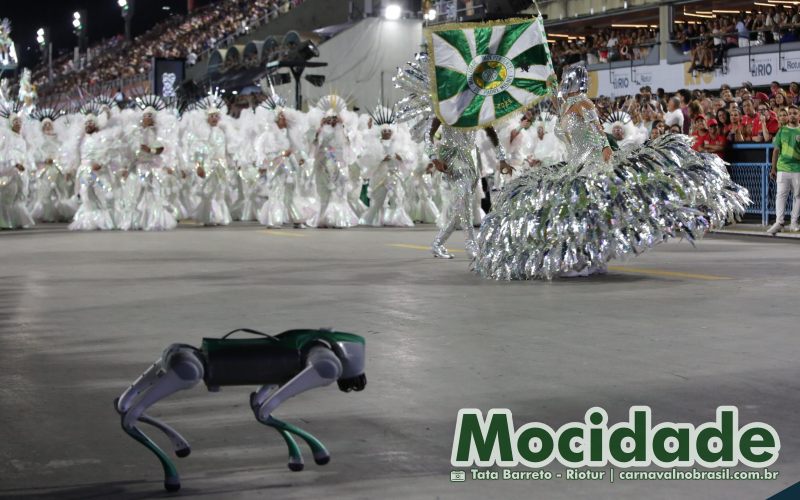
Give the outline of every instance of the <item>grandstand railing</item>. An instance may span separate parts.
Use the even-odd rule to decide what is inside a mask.
[[[260,18],[259,16],[254,23],[250,23],[245,27],[248,32],[269,23],[270,19],[274,19],[281,15],[286,13],[290,10],[297,7],[303,3],[303,0],[286,0],[280,4],[271,6]],[[238,34],[234,33],[216,42],[213,46],[203,50],[200,54],[196,54],[198,61],[210,57],[211,53],[217,50],[226,48],[235,44],[244,36],[247,36],[248,33]]]
[[[782,41],[782,36],[772,42],[768,43],[757,40],[748,40],[748,45],[744,47],[732,47],[725,50],[725,57],[748,54],[748,58],[754,54],[778,52],[781,56],[781,64],[783,64],[782,52],[800,49],[800,41]],[[681,45],[686,41],[690,42],[693,50],[696,43],[711,40],[715,38],[722,38],[725,46],[725,40],[730,37],[738,37],[738,31],[714,34],[708,33],[704,35],[687,38],[685,40],[673,39],[669,40],[667,52],[667,62],[671,64],[680,64],[691,60],[691,55],[682,53]],[[800,24],[786,24],[776,28],[761,28],[757,30],[750,30],[749,33],[763,34],[768,33],[778,33],[782,35],[791,31],[796,32],[800,31]]]
[[[126,78],[122,78],[86,87],[80,89],[86,96],[109,95],[115,94],[118,89],[122,90],[123,94],[128,97],[132,95],[139,95],[151,92],[151,83],[149,74],[144,74]],[[41,101],[49,107],[58,107],[64,109],[71,109],[76,106],[83,104],[83,100],[77,90],[74,91],[54,94],[48,94],[42,97]]]
[[[732,145],[734,157],[739,156],[745,156],[756,161],[734,161],[730,163],[730,174],[733,181],[745,187],[749,190],[752,203],[746,210],[747,214],[761,215],[762,225],[768,225],[770,215],[775,215],[776,182],[770,178],[771,160],[773,145],[761,143],[738,143]],[[787,211],[791,210],[791,199],[787,206]],[[756,159],[761,157],[763,153],[763,162]]]

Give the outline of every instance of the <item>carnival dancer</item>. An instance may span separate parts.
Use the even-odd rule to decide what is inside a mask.
[[[430,114],[434,104],[431,93],[436,93],[437,89],[433,88],[428,72],[428,54],[417,54],[417,59],[398,71],[395,81],[397,86],[407,92],[409,96],[398,102],[398,119],[402,121],[417,121],[413,128],[413,136],[416,140],[423,139],[425,143],[425,153],[431,161],[428,168],[442,173],[449,188],[448,205],[440,228],[432,244],[432,253],[436,258],[452,259],[453,255],[445,248],[445,242],[459,225],[465,230],[465,246],[470,257],[474,257],[477,250],[474,239],[474,206],[480,173],[474,157],[476,127],[461,128],[443,124],[440,118]],[[497,150],[497,157],[500,169],[512,171],[506,162],[505,153],[493,128],[486,127],[487,134]],[[435,136],[440,133],[438,141]]]
[[[0,117],[5,118],[7,125],[0,130],[0,229],[28,228],[34,226],[34,221],[27,207],[27,193],[28,187],[26,173],[34,170],[35,161],[30,153],[27,142],[21,134],[22,126],[22,117],[11,109],[4,106],[0,113]]]
[[[186,146],[185,153],[187,162],[195,165],[195,173],[199,179],[196,188],[199,201],[195,211],[195,220],[207,226],[231,224],[231,216],[226,196],[229,185],[229,165],[228,142],[226,130],[220,126],[224,104],[221,99],[211,96],[199,102],[193,116],[189,118],[189,129],[186,134]]]
[[[566,150],[563,142],[556,136],[555,131],[557,117],[551,113],[545,111],[539,114],[535,126],[535,135],[533,142],[532,150],[526,160],[527,168],[549,167],[564,160],[566,156]]]
[[[296,154],[289,128],[287,115],[288,111],[284,108],[284,101],[277,94],[269,95],[262,105],[271,119],[267,119],[267,126],[256,142],[256,152],[259,164],[266,178],[267,198],[258,212],[258,221],[269,227],[279,227],[288,223],[292,224],[297,228],[305,228],[305,219],[296,200],[297,182],[301,173],[301,168],[296,159]]]
[[[173,141],[177,134],[177,123],[174,119],[170,122],[168,113],[160,114],[168,108],[160,97],[152,95],[139,96],[134,102],[142,110],[140,122],[133,131],[131,144],[134,160],[127,178],[131,193],[130,214],[118,221],[119,228],[125,230],[139,230],[154,231],[174,229],[177,225],[174,210],[166,195],[168,178],[174,174],[173,166],[177,163],[177,144]]]
[[[316,107],[324,113],[313,142],[315,178],[320,205],[318,214],[309,222],[309,226],[318,227],[346,228],[358,225],[358,217],[349,204],[349,192],[354,189],[350,176],[349,167],[354,161],[352,149],[346,135],[341,117],[346,108],[344,101],[335,94],[321,98]]]
[[[407,204],[409,214],[414,222],[433,224],[440,218],[440,211],[435,201],[437,195],[432,172],[426,169],[430,161],[421,150],[415,151],[414,160],[414,166],[407,184],[408,199]]]
[[[74,230],[112,230],[116,228],[114,217],[114,199],[115,191],[112,180],[109,164],[119,139],[112,130],[100,131],[100,121],[93,108],[85,110],[84,132],[78,136],[77,144],[70,150],[74,150],[73,164],[77,165],[77,171],[75,188],[80,200],[80,205],[68,229]]]
[[[477,238],[479,251],[472,268],[483,277],[507,280],[583,276],[604,271],[608,260],[638,254],[672,237],[684,236],[691,240],[702,237],[709,228],[718,227],[742,213],[749,202],[747,191],[730,180],[723,163],[718,157],[692,151],[690,138],[682,135],[668,135],[641,146],[614,153],[600,124],[596,109],[586,95],[588,76],[585,66],[578,64],[565,68],[558,94],[559,123],[556,131],[567,145],[567,160],[550,168],[540,168],[508,183],[495,209],[484,221]],[[555,76],[547,79],[551,92],[556,93]]]
[[[36,193],[31,214],[34,220],[44,222],[68,222],[72,220],[77,208],[77,199],[74,194],[73,178],[75,172],[67,171],[67,165],[62,160],[61,144],[66,139],[62,130],[60,135],[55,123],[64,115],[61,111],[50,108],[36,109],[33,115],[41,124],[33,138],[33,153],[37,168],[36,173]]]
[[[379,106],[376,110],[370,114],[374,127],[368,130],[381,134],[379,138],[375,137],[367,140],[364,158],[367,162],[367,177],[369,181],[369,208],[360,219],[360,224],[374,227],[387,226],[413,227],[414,223],[405,207],[405,194],[404,183],[410,169],[407,165],[410,155],[406,140],[395,129],[395,117],[394,110]]]

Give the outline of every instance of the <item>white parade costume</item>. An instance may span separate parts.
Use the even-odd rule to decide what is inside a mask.
[[[349,194],[354,188],[350,175],[349,167],[354,161],[344,127],[338,115],[344,110],[344,103],[337,96],[328,96],[322,99],[320,105],[326,112],[325,117],[317,130],[314,142],[314,165],[315,179],[319,201],[319,213],[309,221],[309,226],[320,227],[346,228],[358,225],[358,217],[350,205]]]
[[[269,227],[279,227],[288,223],[299,225],[304,224],[305,220],[295,199],[297,183],[300,173],[300,167],[297,162],[292,147],[287,123],[281,123],[285,126],[281,128],[275,124],[275,120],[286,120],[285,116],[281,117],[282,109],[277,109],[277,117],[271,112],[272,116],[266,120],[265,130],[256,141],[256,149],[259,165],[265,171],[267,198],[258,212],[258,219],[260,223]]]
[[[177,225],[174,208],[168,200],[169,179],[174,176],[167,170],[177,163],[176,146],[170,139],[176,135],[177,127],[174,121],[168,127],[169,120],[166,113],[161,114],[153,107],[145,107],[141,121],[134,130],[130,146],[133,151],[134,160],[130,169],[126,183],[131,194],[130,213],[123,220],[117,221],[120,229],[153,231],[174,229]],[[160,104],[155,96],[147,96],[139,101],[145,103]]]
[[[228,143],[226,131],[217,124],[213,125],[207,122],[215,115],[219,118],[221,114],[215,102],[208,105],[207,109],[194,111],[194,116],[189,121],[191,129],[187,132],[188,146],[187,151],[189,163],[196,165],[196,172],[199,178],[196,187],[198,202],[195,212],[195,219],[205,225],[228,225],[232,221],[226,195],[229,188],[229,166]]]
[[[33,137],[33,153],[36,164],[36,192],[31,212],[32,217],[37,221],[46,222],[67,222],[72,220],[77,209],[77,199],[74,194],[74,172],[68,171],[66,163],[62,161],[60,131],[63,138],[64,131],[56,127],[57,120],[59,113],[48,110],[39,115],[42,119],[42,123]]]
[[[410,157],[408,143],[410,143],[394,125],[394,112],[380,107],[372,116],[375,127],[370,130],[379,137],[368,140],[364,157],[367,166],[367,177],[369,181],[369,209],[360,217],[360,224],[370,226],[389,226],[414,227],[414,222],[406,210],[404,183],[410,169],[407,163]]]
[[[112,230],[116,228],[114,217],[114,199],[115,191],[109,166],[114,147],[112,144],[119,140],[114,135],[113,130],[102,131],[95,129],[91,131],[87,130],[79,139],[77,145],[76,157],[78,164],[75,189],[80,199],[80,205],[69,228],[73,230]],[[93,125],[98,126],[98,118],[93,115],[89,115],[86,120],[86,127]]]
[[[26,142],[20,133],[21,119],[17,114],[8,115],[10,125],[17,121],[17,132],[6,126],[0,133],[0,229],[28,228],[34,225],[34,221],[27,208],[28,185],[26,172],[32,172],[35,164]]]

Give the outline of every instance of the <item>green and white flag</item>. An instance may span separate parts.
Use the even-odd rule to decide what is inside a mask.
[[[542,19],[517,19],[500,22],[449,24],[426,29],[426,34],[434,91],[434,111],[442,122],[452,127],[470,129],[487,127],[519,111],[536,104],[549,94],[546,81],[554,72]]]

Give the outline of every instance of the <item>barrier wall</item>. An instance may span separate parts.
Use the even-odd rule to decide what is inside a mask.
[[[767,225],[771,215],[774,216],[775,210],[776,183],[769,176],[773,146],[769,144],[742,144],[733,144],[732,159],[729,169],[732,179],[749,190],[752,203],[745,213],[760,215],[762,224]],[[787,213],[791,210],[792,200],[788,200]]]
[[[800,81],[800,42],[755,47],[730,50],[727,66],[725,72],[719,69],[713,72],[697,73],[689,73],[690,62],[670,64],[669,59],[661,60],[658,64],[626,63],[616,63],[604,69],[590,71],[591,81],[589,96],[594,97],[601,95],[614,97],[635,94],[641,86],[648,85],[655,89],[660,87],[671,93],[683,88],[690,89],[719,89],[724,82],[736,87],[746,80],[757,86],[766,86],[776,80],[785,83],[793,81]]]

